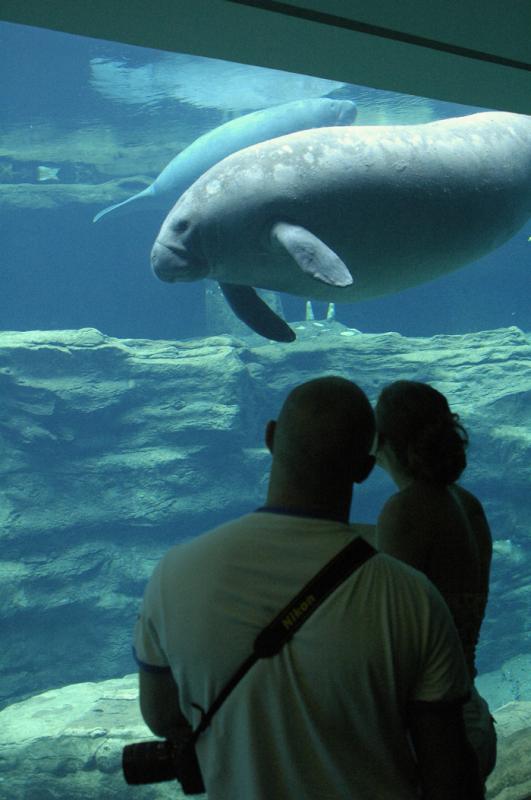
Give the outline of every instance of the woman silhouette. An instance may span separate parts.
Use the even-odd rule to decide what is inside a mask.
[[[461,640],[472,684],[476,675],[475,655],[488,598],[492,545],[491,533],[481,504],[475,496],[455,483],[465,468],[468,437],[456,414],[451,412],[446,398],[430,385],[411,381],[397,381],[383,388],[376,405],[377,440],[376,461],[390,475],[399,490],[384,504],[377,523],[376,544],[379,550],[402,560],[425,574],[438,589],[449,607]],[[481,774],[485,780],[494,767],[496,759],[496,735],[487,704],[473,685],[470,701],[464,707],[464,719],[469,741],[476,753]]]

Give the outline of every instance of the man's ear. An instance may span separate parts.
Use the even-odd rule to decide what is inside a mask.
[[[276,420],[269,420],[266,426],[265,431],[265,435],[264,437],[266,446],[271,454],[273,454],[274,439],[276,427]]]
[[[368,477],[372,471],[375,465],[376,460],[374,455],[367,455],[363,461],[354,471],[353,478],[353,482],[360,484],[364,482]]]

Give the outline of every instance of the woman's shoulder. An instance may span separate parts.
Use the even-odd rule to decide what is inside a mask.
[[[485,518],[485,513],[482,504],[476,496],[458,484],[452,484],[452,491],[459,501],[467,514],[471,516]]]
[[[403,513],[413,510],[417,515],[422,509],[429,509],[435,506],[441,508],[447,503],[451,504],[457,501],[468,516],[485,518],[485,514],[481,503],[475,495],[458,484],[454,484],[450,486],[433,484],[416,481],[405,488],[397,492],[390,497],[385,505],[394,510]]]
[[[415,482],[393,494],[388,500],[384,506],[405,518],[412,516],[417,519],[425,514],[432,514],[434,510],[440,508],[448,499],[447,486],[440,486],[419,481]]]
[[[382,508],[378,518],[376,540],[378,549],[401,560],[422,571],[424,570],[428,544],[425,534],[425,526],[422,519],[427,510],[422,510],[416,497],[416,493],[408,487],[393,494],[386,502]]]

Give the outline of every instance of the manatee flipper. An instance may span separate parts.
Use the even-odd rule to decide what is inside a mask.
[[[283,222],[278,222],[271,228],[271,239],[286,251],[303,272],[324,283],[338,287],[345,287],[353,283],[352,275],[340,257],[317,237],[303,227]]]
[[[281,342],[291,342],[297,337],[285,321],[272,311],[269,307],[258,295],[252,287],[220,282],[220,287],[228,303],[236,316],[258,334],[266,338]]]

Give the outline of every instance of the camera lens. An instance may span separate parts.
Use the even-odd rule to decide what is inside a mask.
[[[131,785],[147,784],[177,779],[174,756],[175,756],[173,745],[166,741],[149,741],[128,745],[123,748],[122,759],[122,768],[126,782]]]

